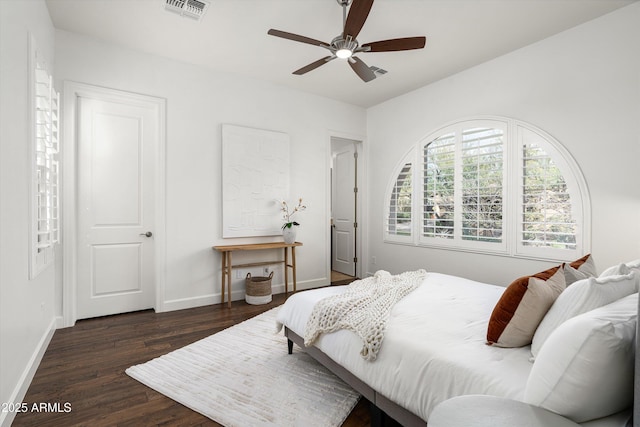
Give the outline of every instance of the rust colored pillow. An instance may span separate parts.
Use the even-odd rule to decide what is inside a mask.
[[[588,254],[568,264],[573,268],[577,269],[586,268],[591,263],[593,263],[593,259],[591,255],[592,254]]]
[[[561,265],[530,276],[520,277],[509,285],[494,308],[488,325],[487,336],[487,344],[502,347],[520,347],[531,344],[534,333],[539,324],[555,300],[565,288],[565,278],[563,266]]]

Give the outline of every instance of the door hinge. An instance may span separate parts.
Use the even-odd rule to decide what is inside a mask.
[[[356,257],[354,257],[353,260],[354,263],[357,263],[358,262],[358,258]]]
[[[353,193],[357,193],[358,191],[358,187],[354,187],[353,191],[355,192]]]
[[[358,223],[356,222],[354,222],[353,227],[356,228],[358,227]]]
[[[354,152],[354,158],[357,159],[358,157],[358,152]]]

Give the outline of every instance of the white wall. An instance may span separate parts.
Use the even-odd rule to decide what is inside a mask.
[[[0,324],[0,402],[20,402],[54,329],[54,285],[56,272],[53,266],[45,270],[35,280],[29,280],[29,203],[30,187],[29,146],[32,142],[28,133],[29,121],[28,84],[28,32],[34,36],[39,50],[51,65],[54,58],[54,30],[44,1],[31,0],[27,1],[0,1],[0,114]],[[15,414],[0,412],[0,425],[9,425]]]
[[[624,261],[640,258],[640,134],[640,4],[636,3],[613,13],[369,109],[367,115],[370,172],[369,189],[385,189],[396,166],[411,146],[442,125],[457,119],[478,115],[496,115],[512,117],[536,125],[556,138],[568,149],[582,169],[589,187],[592,204],[592,253],[599,269]],[[383,243],[384,190],[369,192],[369,236],[368,259],[370,272],[381,268],[396,272],[422,267],[432,270],[505,285],[516,277],[536,272],[550,264],[541,262]],[[371,265],[371,256],[377,257],[377,265]]]
[[[329,182],[330,136],[332,132],[361,135],[366,132],[366,114],[364,109],[239,76],[219,73],[183,63],[126,49],[68,32],[58,31],[56,35],[56,79],[74,81],[166,98],[167,110],[166,269],[165,310],[219,302],[220,282],[220,256],[211,249],[211,245],[275,240],[271,238],[239,239],[221,239],[221,124],[226,123],[285,132],[290,135],[291,159],[290,187],[292,201],[302,196],[308,209],[297,218],[301,225],[297,237],[305,246],[296,250],[298,270],[298,284],[300,288],[319,286],[328,283],[329,241]],[[235,298],[244,298],[243,280],[234,279]],[[276,254],[253,253],[253,257],[274,258]],[[282,283],[281,269],[274,279],[275,284]],[[234,261],[240,261],[244,254],[234,253]]]

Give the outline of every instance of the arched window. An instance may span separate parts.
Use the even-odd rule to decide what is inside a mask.
[[[589,250],[589,204],[587,187],[580,170],[571,156],[556,140],[539,129],[519,121],[503,118],[481,118],[461,121],[446,126],[425,137],[401,163],[403,167],[393,175],[394,184],[388,196],[389,203],[385,237],[386,241],[444,248],[550,259],[571,259]],[[401,218],[408,220],[403,223],[403,231],[399,234],[398,225]],[[420,188],[413,188],[414,183],[419,183]],[[411,206],[407,206],[407,199],[411,199]],[[414,178],[407,178],[410,171]]]

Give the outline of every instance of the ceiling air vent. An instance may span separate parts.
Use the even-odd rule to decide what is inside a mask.
[[[165,9],[183,16],[191,18],[196,20],[200,20],[209,6],[209,1],[203,0],[165,0]]]
[[[370,66],[369,68],[378,76],[379,76],[383,75],[387,73],[387,71],[378,67],[374,66]]]

